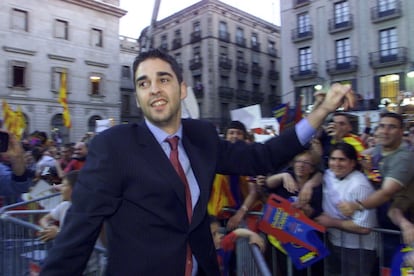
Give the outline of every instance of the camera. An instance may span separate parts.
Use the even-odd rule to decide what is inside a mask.
[[[9,134],[5,132],[0,132],[0,152],[6,152],[8,150],[9,140]]]

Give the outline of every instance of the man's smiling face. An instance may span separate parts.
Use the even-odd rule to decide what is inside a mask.
[[[181,100],[186,97],[186,87],[184,83],[178,83],[177,77],[171,67],[170,64],[158,58],[150,58],[140,63],[135,73],[136,89],[136,94],[138,103],[142,110],[145,117],[152,123],[168,132],[178,126],[181,119]]]

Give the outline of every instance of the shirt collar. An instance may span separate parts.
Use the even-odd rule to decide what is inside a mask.
[[[180,138],[181,141],[182,137],[182,124],[180,124],[179,128],[176,133],[170,135],[161,129],[150,122],[149,120],[145,119],[145,122],[150,131],[154,136],[159,144],[163,144],[161,143],[165,142],[166,138],[170,137],[177,136]]]

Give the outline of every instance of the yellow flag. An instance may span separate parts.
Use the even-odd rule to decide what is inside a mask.
[[[67,99],[67,88],[66,73],[64,70],[61,74],[61,76],[60,89],[58,102],[63,106],[63,122],[65,127],[70,128],[71,128],[71,120],[68,106]]]
[[[20,106],[18,106],[16,112],[15,111],[16,117],[16,136],[18,140],[20,140],[23,134],[26,127],[26,121],[23,113]]]
[[[15,135],[18,140],[20,140],[26,127],[26,124],[24,116],[22,110],[21,112],[21,107],[18,107],[17,111],[14,111],[4,99],[2,103],[3,113],[3,127],[11,133]]]

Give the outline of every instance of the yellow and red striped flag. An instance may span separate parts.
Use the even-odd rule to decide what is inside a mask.
[[[61,74],[60,90],[59,95],[58,102],[62,105],[64,110],[63,113],[63,122],[65,127],[70,128],[71,128],[71,120],[68,106],[67,99],[67,88],[66,73],[64,70]]]

